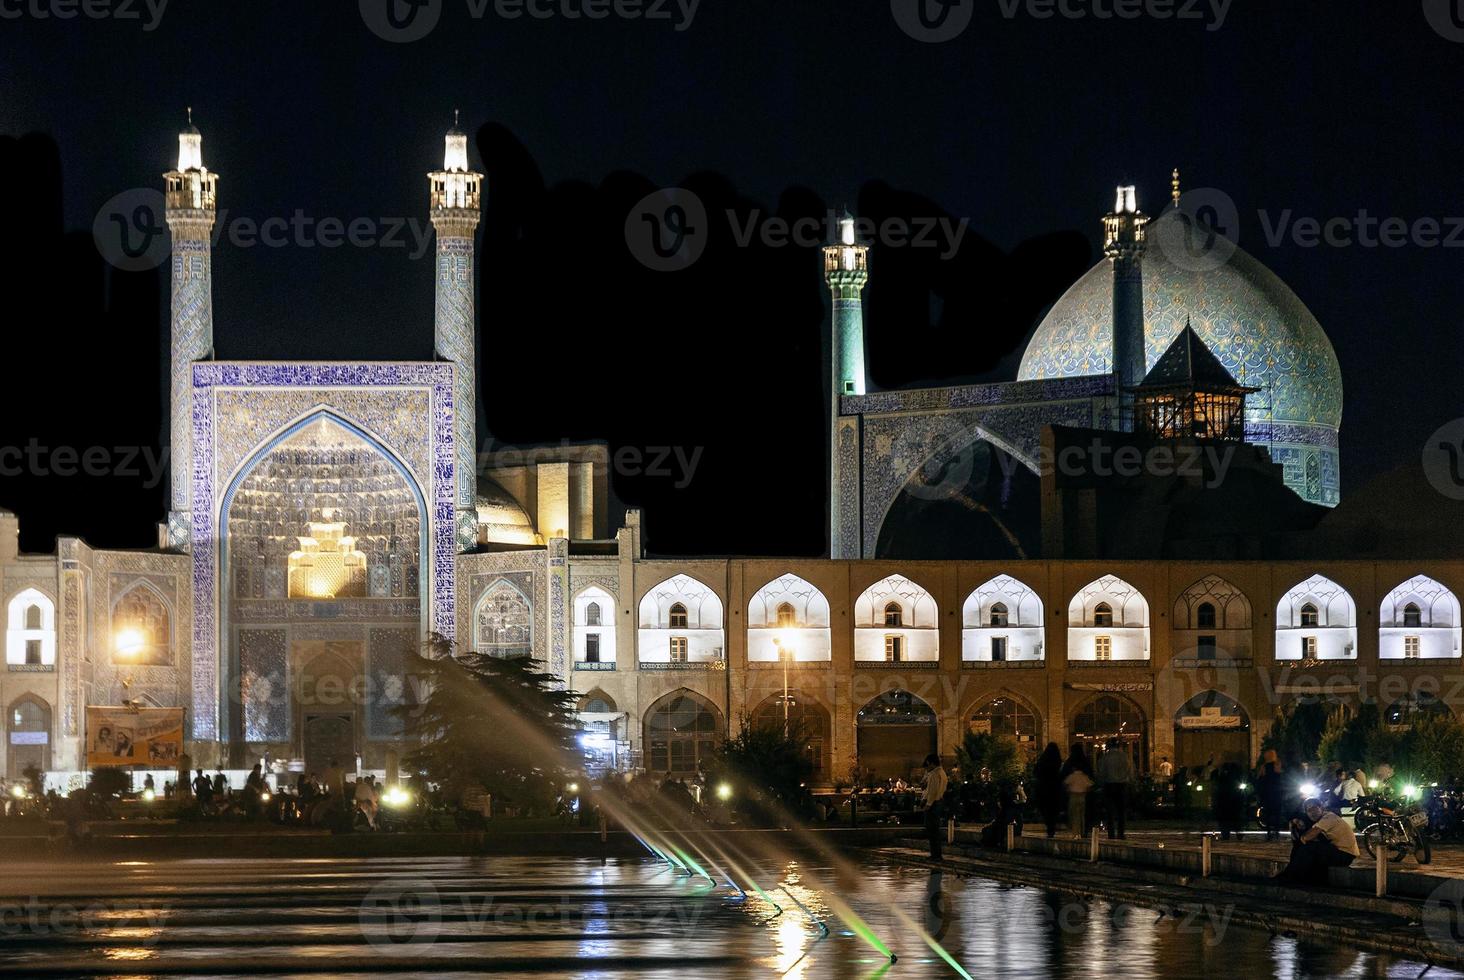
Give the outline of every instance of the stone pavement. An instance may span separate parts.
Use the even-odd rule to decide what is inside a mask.
[[[1215,835],[1212,845],[1213,854],[1227,854],[1285,862],[1290,852],[1290,840],[1287,834],[1278,842],[1266,842],[1264,831],[1244,831],[1238,840],[1223,842]],[[1435,875],[1464,878],[1464,844],[1434,842],[1431,864],[1420,867],[1411,856],[1400,862],[1391,863],[1392,868],[1399,871],[1423,871]],[[1197,830],[1187,831],[1174,829],[1150,830],[1140,828],[1127,831],[1125,842],[1131,845],[1199,850],[1201,837],[1205,832]],[[1029,824],[1024,829],[1024,838],[1045,838],[1042,827]],[[1372,860],[1364,850],[1356,866],[1371,866]],[[1059,838],[1066,836],[1059,830]]]

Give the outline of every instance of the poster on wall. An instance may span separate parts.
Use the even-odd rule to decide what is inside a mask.
[[[131,766],[168,769],[175,768],[182,753],[183,737],[183,708],[146,708],[104,707],[88,706],[86,712],[87,768],[102,766]]]

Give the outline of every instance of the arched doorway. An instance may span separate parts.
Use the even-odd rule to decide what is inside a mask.
[[[618,768],[620,749],[623,738],[623,718],[611,696],[597,688],[581,698],[577,705],[578,719],[582,729],[579,739],[586,771],[592,775],[603,775]]]
[[[10,704],[6,711],[7,777],[13,780],[20,778],[25,768],[32,766],[44,771],[50,768],[51,708],[46,702],[32,695],[25,695]]]
[[[647,772],[658,774],[670,773],[675,776],[692,776],[698,771],[698,764],[711,759],[725,729],[721,713],[706,699],[690,691],[682,690],[663,697],[647,711],[644,722],[644,755]]]
[[[1117,748],[1130,754],[1136,773],[1146,772],[1148,756],[1147,722],[1143,710],[1126,698],[1111,694],[1100,694],[1089,699],[1077,709],[1071,729],[1073,741],[1083,744],[1094,761],[1110,742],[1117,742]]]
[[[829,764],[831,722],[828,711],[810,697],[795,691],[789,691],[786,716],[789,733],[804,741],[806,754],[812,764],[815,778],[825,782],[829,777]],[[779,693],[764,700],[752,715],[752,727],[783,732],[785,720],[783,695]]]
[[[1248,714],[1234,699],[1212,689],[1196,695],[1179,708],[1174,716],[1175,765],[1184,768],[1234,762],[1246,769],[1252,760],[1250,722]]]
[[[291,713],[300,700],[264,697],[261,681],[297,674],[328,648],[346,657],[351,679],[377,664],[398,662],[402,635],[420,636],[424,626],[424,593],[429,579],[428,514],[422,492],[408,466],[365,431],[332,411],[319,410],[291,424],[269,439],[236,471],[220,504],[221,627],[225,691],[220,712],[234,765],[265,749],[273,756],[306,752],[307,765],[344,748],[343,721],[352,725],[351,747],[372,769],[383,765],[394,726],[380,705],[371,706],[372,725],[355,703],[342,704],[339,692],[331,711],[306,705],[309,716],[333,715],[335,721],[311,723],[306,714]]]
[[[318,645],[326,649],[306,661],[296,676],[295,692],[301,720],[301,751],[307,771],[321,772],[334,762],[350,771],[360,748],[358,737],[358,711],[364,679],[357,644],[324,642]],[[308,651],[311,645],[302,645],[302,650]]]
[[[877,696],[860,709],[856,717],[858,765],[866,775],[866,783],[894,778],[912,780],[916,770],[920,769],[926,756],[938,751],[936,714],[924,701],[906,691],[895,689]]]

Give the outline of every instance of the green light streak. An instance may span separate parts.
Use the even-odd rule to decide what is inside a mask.
[[[875,935],[870,926],[839,898],[832,893],[828,893],[825,897],[829,905],[850,928],[876,950],[893,962],[896,958],[894,953]]]
[[[696,861],[683,851],[673,845],[673,849],[680,860],[686,862],[699,875],[715,885],[715,879],[695,862]]]

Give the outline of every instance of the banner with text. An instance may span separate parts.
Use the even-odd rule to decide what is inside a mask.
[[[102,766],[138,766],[152,768],[175,768],[182,753],[183,739],[183,708],[148,708],[104,707],[88,706],[86,712],[87,768]]]

